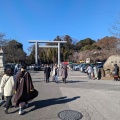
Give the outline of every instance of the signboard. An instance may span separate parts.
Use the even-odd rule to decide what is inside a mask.
[[[90,63],[90,58],[86,58],[86,63]]]
[[[84,61],[82,60],[80,60],[79,63],[84,63]]]

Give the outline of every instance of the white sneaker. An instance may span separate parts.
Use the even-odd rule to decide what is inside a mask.
[[[19,111],[19,115],[22,115],[24,112],[25,111]]]

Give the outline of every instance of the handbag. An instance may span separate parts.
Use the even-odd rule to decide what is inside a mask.
[[[30,100],[31,100],[37,97],[39,92],[35,89],[34,90],[30,90]]]

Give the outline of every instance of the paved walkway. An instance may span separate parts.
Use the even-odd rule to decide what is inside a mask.
[[[62,83],[61,78],[60,76],[59,78],[59,82],[58,84],[54,82],[50,81],[49,83],[44,83],[43,71],[37,72],[31,71],[32,79],[33,77],[33,82],[35,87],[39,92],[39,93],[38,97],[33,100],[29,105],[29,107],[25,109],[26,113],[23,115],[19,115],[18,112],[18,108],[13,108],[9,109],[9,114],[5,115],[3,108],[4,103],[0,108],[0,114],[1,120],[60,120],[58,117],[58,113],[64,110],[74,110],[80,112],[83,116],[81,120],[119,120],[120,118],[120,83],[119,81],[105,80],[89,80],[86,74],[79,71],[69,71],[69,75],[67,79],[67,84]]]

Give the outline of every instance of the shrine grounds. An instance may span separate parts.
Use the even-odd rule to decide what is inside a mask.
[[[25,114],[21,115],[18,114],[18,108],[13,108],[9,109],[9,114],[5,114],[4,111],[4,102],[0,107],[0,119],[3,120],[60,120],[59,116],[58,115],[62,112],[64,113],[65,109],[69,111],[68,117],[67,114],[62,114],[61,117],[66,118],[72,116],[73,118],[74,114],[70,111],[75,111],[82,114],[82,118],[79,120],[119,120],[120,118],[120,81],[113,81],[112,79],[104,80],[103,79],[99,80],[89,80],[86,74],[79,71],[73,71],[69,70],[69,75],[67,79],[67,83],[65,84],[61,81],[61,76],[59,76],[59,82],[58,84],[52,81],[52,78],[48,84],[44,80],[44,75],[43,71],[30,71],[33,81],[33,83],[35,87],[39,92],[39,93],[38,97],[33,100],[29,103],[29,105],[25,110]],[[69,120],[71,119],[67,119],[65,120]]]

